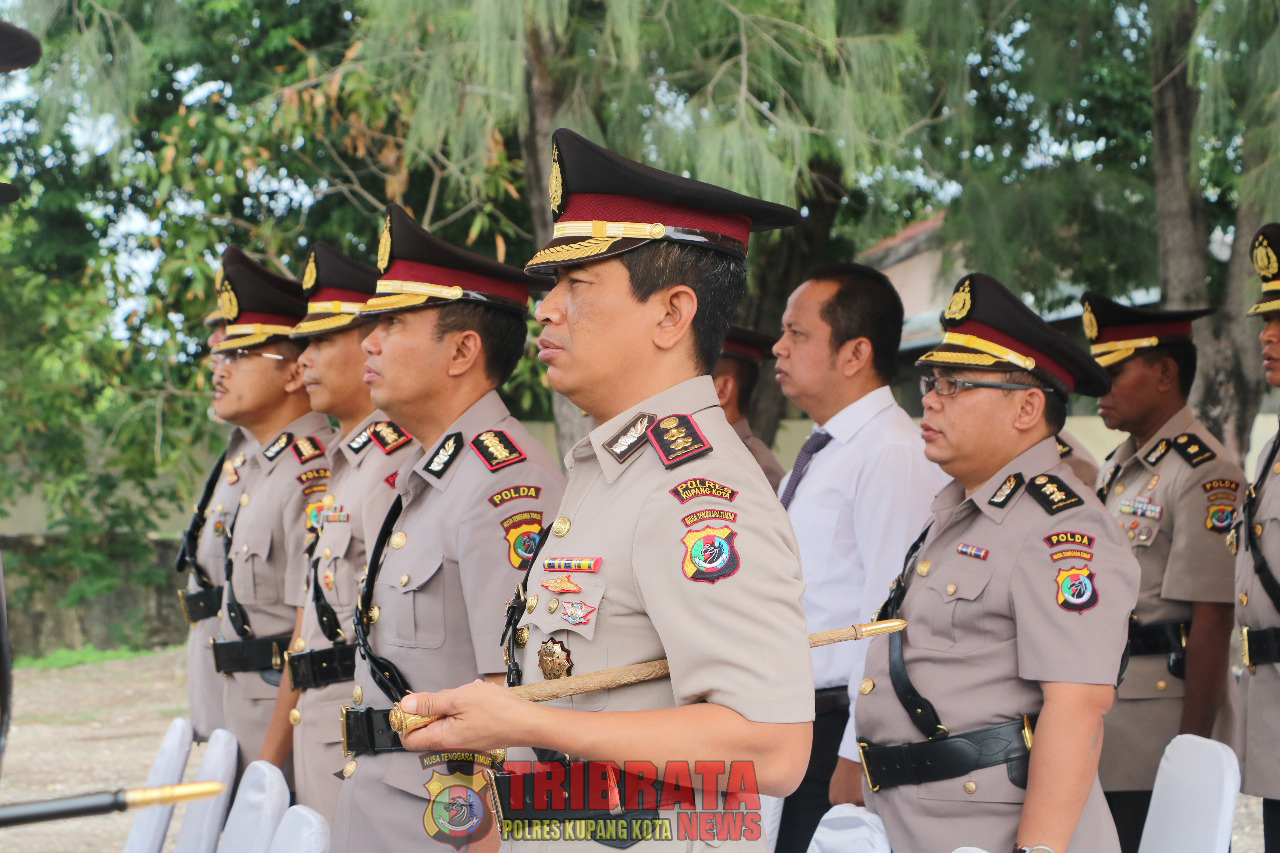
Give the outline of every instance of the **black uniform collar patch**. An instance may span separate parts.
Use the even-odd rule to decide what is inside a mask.
[[[347,443],[349,450],[354,453],[358,454],[368,447],[371,440],[373,424],[362,430]]]
[[[263,455],[269,460],[273,461],[293,442],[293,433],[285,431],[278,435],[275,440],[262,451]]]
[[[1156,465],[1168,453],[1172,446],[1172,442],[1168,439],[1164,438],[1149,452],[1143,457],[1145,462],[1150,465]]]
[[[1064,458],[1072,454],[1074,449],[1071,445],[1058,436],[1056,439],[1057,448],[1060,458]]]
[[[1173,441],[1173,447],[1193,468],[1216,458],[1216,453],[1211,449],[1197,436],[1191,433],[1184,433],[1177,436]]]
[[[643,439],[647,431],[657,418],[653,413],[640,412],[618,432],[605,442],[605,448],[618,463],[622,463],[645,445]]]
[[[478,435],[470,442],[471,446],[491,472],[520,462],[528,458],[505,432],[498,430],[486,430]]]
[[[1028,489],[1029,494],[1045,509],[1048,514],[1053,515],[1082,504],[1084,500],[1066,485],[1060,478],[1049,474],[1042,474],[1033,478]]]
[[[304,464],[325,454],[325,449],[319,440],[313,436],[308,436],[299,439],[292,444],[292,450],[299,462]]]
[[[412,440],[408,433],[399,428],[395,423],[389,421],[376,422],[371,428],[371,433],[373,440],[385,454],[389,455]]]
[[[459,432],[455,432],[445,438],[433,453],[430,460],[425,469],[430,474],[440,479],[456,459],[463,444],[463,435]]]
[[[1000,508],[1006,507],[1025,482],[1022,474],[1016,472],[1007,477],[988,501],[990,505]]]
[[[711,451],[712,447],[690,416],[682,414],[674,414],[661,418],[647,430],[648,439],[658,453],[665,468],[670,469]]]

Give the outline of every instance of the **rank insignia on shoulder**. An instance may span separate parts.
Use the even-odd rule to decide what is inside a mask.
[[[1072,454],[1074,449],[1070,444],[1066,442],[1060,436],[1055,438],[1060,458],[1064,458]]]
[[[1223,505],[1209,505],[1208,514],[1205,524],[1207,529],[1215,532],[1224,533],[1233,527],[1235,519],[1235,506],[1230,504]]]
[[[446,437],[436,449],[433,454],[430,461],[426,467],[427,472],[438,478],[442,477],[455,460],[462,445],[463,437],[459,431]]]
[[[1163,457],[1168,453],[1172,446],[1171,442],[1167,439],[1161,439],[1159,443],[1144,457],[1144,461],[1151,465],[1158,464]]]
[[[1079,505],[1083,504],[1083,499],[1066,485],[1061,479],[1053,475],[1041,474],[1032,479],[1032,484],[1028,490],[1031,495],[1049,514],[1053,515]]]
[[[348,448],[354,453],[358,454],[368,447],[372,437],[372,424],[367,429],[362,430],[347,443]]]
[[[650,442],[657,452],[665,468],[670,469],[711,451],[712,447],[689,415],[670,415],[661,419],[649,428],[647,434]]]
[[[980,560],[987,560],[989,553],[988,549],[962,543],[957,546],[957,553]]]
[[[1174,448],[1192,467],[1196,467],[1217,457],[1216,453],[1194,434],[1185,432],[1174,439]]]
[[[293,440],[293,434],[289,432],[283,432],[268,446],[262,450],[264,456],[269,460],[275,460],[286,447],[290,446]]]
[[[412,440],[410,436],[391,421],[382,421],[374,424],[371,429],[371,434],[373,441],[384,453],[389,455],[397,449],[407,444]]]
[[[526,459],[525,455],[505,432],[497,430],[487,430],[474,438],[471,442],[471,446],[490,471],[495,471],[510,465],[518,463]]]
[[[292,444],[292,450],[299,462],[304,464],[314,459],[324,455],[325,451],[323,446],[318,439],[313,436],[308,436],[300,438]]]
[[[740,567],[740,559],[735,543],[737,532],[727,527],[707,527],[687,532],[681,539],[686,549],[682,567],[687,579],[713,584],[737,573]]]
[[[605,448],[617,462],[622,463],[644,445],[643,439],[647,431],[657,417],[650,413],[640,412],[617,433],[606,441]]]
[[[1094,577],[1089,567],[1082,566],[1059,570],[1056,577],[1057,587],[1057,603],[1062,609],[1076,613],[1082,613],[1093,608],[1098,602],[1098,594]]]
[[[1001,485],[988,501],[990,505],[1001,508],[1007,505],[1024,483],[1024,479],[1021,473],[1014,473],[1005,479]]]

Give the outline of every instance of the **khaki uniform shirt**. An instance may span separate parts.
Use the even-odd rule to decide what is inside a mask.
[[[753,434],[748,420],[744,418],[734,422],[731,426],[734,431],[741,439],[751,455],[759,465],[770,485],[776,494],[786,471],[777,459],[768,445],[764,441]]]
[[[1142,570],[1139,597],[1132,621],[1141,625],[1190,621],[1193,602],[1229,603],[1232,599],[1232,558],[1225,545],[1226,534],[1233,524],[1242,495],[1243,470],[1186,406],[1169,419],[1141,449],[1130,436],[1112,455],[1098,477],[1098,488],[1111,484],[1105,498],[1106,506],[1130,544]],[[1151,790],[1163,750],[1179,731],[1186,683],[1169,672],[1167,655],[1132,655],[1115,702],[1107,716],[1100,776],[1105,791]]]
[[[255,638],[292,634],[298,610],[303,604],[303,579],[306,568],[305,547],[308,530],[315,527],[329,474],[329,463],[325,453],[336,436],[326,417],[312,411],[289,424],[284,431],[248,459],[243,467],[244,485],[233,524],[230,552],[232,563],[232,583],[237,601],[245,611]],[[274,706],[279,687],[266,681],[258,671],[232,674],[227,680],[224,696],[225,723],[239,742],[241,770],[258,755]],[[228,617],[228,593],[225,589],[219,628],[220,640],[233,641],[239,638]],[[287,638],[280,651],[287,651]]]
[[[906,667],[916,690],[934,705],[943,724],[956,735],[1038,714],[1043,704],[1042,681],[1108,685],[1116,683],[1127,638],[1127,622],[1137,597],[1139,569],[1124,539],[1092,492],[1074,477],[1049,438],[1026,450],[968,498],[955,480],[934,499],[932,525],[909,573],[901,614],[908,622],[903,642]],[[1009,780],[1007,765],[995,765],[952,779],[866,792],[868,807],[882,817],[894,850],[934,853],[968,845],[991,851],[1009,850],[1013,845],[1026,792]],[[870,647],[855,718],[858,738],[882,746],[925,740],[895,695],[889,675],[888,637],[877,637]],[[1117,853],[1116,832],[1099,785],[1095,780],[1068,850],[1059,853]]]
[[[1099,468],[1098,462],[1080,442],[1077,438],[1065,430],[1058,434],[1058,448],[1060,456],[1069,466],[1077,478],[1086,485],[1094,483],[1097,479]]]
[[[1268,663],[1242,668],[1238,682],[1230,678],[1235,709],[1235,748],[1240,760],[1243,793],[1274,799],[1280,798],[1280,692],[1280,664]],[[1280,456],[1269,470],[1263,467],[1277,438],[1273,437],[1263,448],[1253,487],[1258,495],[1254,517],[1254,528],[1262,556],[1274,575],[1280,578]],[[1244,530],[1238,527],[1235,563],[1236,617],[1240,625],[1251,630],[1280,628],[1280,615],[1258,579]]]
[[[358,580],[367,565],[367,550],[371,548],[379,526],[396,495],[397,471],[419,445],[406,433],[376,410],[349,435],[327,448],[331,476],[321,499],[320,532],[305,579],[305,601],[301,631],[294,647],[296,651],[326,649],[334,646],[320,627],[312,586],[318,578],[318,589],[335,614],[346,644],[355,645],[352,620],[357,598]],[[336,817],[341,781],[339,773],[345,761],[341,747],[341,731],[334,723],[340,718],[342,706],[351,704],[353,681],[344,681],[302,691],[296,706],[293,755],[298,803],[316,809],[332,824]]]
[[[626,711],[660,709],[706,701],[728,707],[755,723],[802,723],[814,719],[814,697],[797,546],[787,517],[760,469],[722,414],[709,376],[681,383],[633,407],[592,431],[572,449],[567,460],[570,477],[556,523],[529,576],[527,606],[517,632],[524,684],[664,658],[670,662],[671,677],[554,701],[551,705],[583,711]],[[643,430],[656,423],[655,437],[682,429],[692,442],[679,449],[698,454],[668,469]],[[542,846],[581,851],[581,842],[566,841]],[[532,760],[530,750],[511,750],[509,759]],[[672,415],[687,415],[690,423],[672,426]],[[629,849],[636,851],[660,843],[647,840]],[[540,843],[518,842],[513,845],[525,850]],[[735,849],[734,841],[724,841],[721,850]],[[670,810],[659,816],[675,820]]]
[[[395,483],[403,506],[377,572],[371,606],[378,615],[368,634],[373,652],[395,664],[413,691],[434,692],[507,671],[499,641],[505,617],[505,603],[522,576],[518,568],[560,497],[564,485],[559,465],[508,411],[496,392],[490,392],[471,406],[425,454],[420,448],[405,457]],[[430,795],[425,786],[431,776],[414,752],[357,755],[341,768],[344,774],[333,837],[334,849],[351,851],[420,849],[434,843],[422,826]],[[388,709],[392,703],[372,679],[367,661],[358,656],[355,684],[347,688],[354,707]],[[374,543],[380,520],[370,525],[368,542]]]
[[[229,434],[223,468],[205,511],[203,524],[200,530],[195,560],[215,586],[225,582],[225,560],[229,527],[243,489],[243,480],[240,470],[257,448],[257,443],[249,433],[237,427]],[[209,642],[218,634],[218,618],[211,617],[190,625],[187,648],[189,713],[196,739],[206,740],[215,729],[224,727],[223,702],[225,678],[215,670]],[[202,590],[193,572],[188,572],[186,591],[195,592]]]

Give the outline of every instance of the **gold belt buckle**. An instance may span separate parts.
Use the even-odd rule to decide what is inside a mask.
[[[177,592],[181,612],[185,620],[190,624],[192,620],[190,619],[186,590],[179,588]]]
[[[1256,670],[1255,665],[1251,662],[1248,639],[1249,631],[1248,627],[1242,626],[1241,631],[1241,653],[1244,666],[1248,668],[1251,674],[1255,674]]]
[[[880,787],[873,782],[870,774],[868,765],[865,759],[864,749],[869,748],[869,744],[862,741],[858,741],[858,746],[859,758],[867,785],[869,790],[874,793],[879,791]]]
[[[1023,724],[1022,734],[1026,748],[1030,751],[1032,747],[1033,737],[1033,733],[1028,714],[1023,714]]]
[[[351,710],[351,706],[342,705],[340,713],[341,725],[341,742],[344,759],[350,757],[353,753],[349,750],[347,732],[347,715],[349,710]]]

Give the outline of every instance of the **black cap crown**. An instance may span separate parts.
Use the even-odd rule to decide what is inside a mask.
[[[1128,359],[1141,349],[1192,340],[1192,321],[1213,313],[1213,309],[1165,310],[1138,308],[1122,304],[1094,291],[1087,291],[1081,296],[1083,329],[1091,344],[1091,353],[1100,366],[1106,367]]]
[[[268,271],[236,247],[227,247],[222,256],[221,278],[218,285],[219,310],[227,324],[225,339],[212,348],[216,352],[258,346],[291,334],[294,326],[305,316],[307,308],[300,283]]]
[[[304,267],[302,286],[307,299],[307,317],[294,328],[292,336],[297,338],[329,333],[360,322],[360,312],[376,291],[379,274],[375,268],[349,257],[327,243],[317,241],[313,246]]]
[[[1251,255],[1254,266],[1262,282],[1262,291],[1255,303],[1247,313],[1253,315],[1280,311],[1280,260],[1277,255],[1280,251],[1280,223],[1273,223],[1264,224],[1255,234],[1251,244]]]

